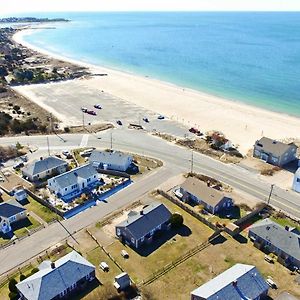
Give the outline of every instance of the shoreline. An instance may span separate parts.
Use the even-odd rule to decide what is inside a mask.
[[[218,130],[224,133],[234,144],[239,145],[239,150],[245,153],[254,143],[258,139],[263,135],[276,139],[287,139],[291,138],[300,139],[300,118],[282,113],[271,111],[258,107],[242,103],[235,100],[226,99],[188,88],[182,87],[171,83],[158,80],[151,77],[136,75],[131,73],[91,64],[59,55],[32,45],[24,40],[24,36],[31,34],[33,30],[39,30],[37,29],[28,28],[19,31],[12,37],[15,42],[40,53],[56,59],[87,68],[93,73],[105,73],[109,75],[104,78],[94,77],[86,80],[86,85],[94,88],[96,87],[121,98],[126,101],[167,116],[190,127],[199,127],[200,131]]]

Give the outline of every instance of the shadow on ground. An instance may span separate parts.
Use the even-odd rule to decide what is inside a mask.
[[[180,228],[176,229],[171,229],[167,231],[159,231],[155,233],[150,243],[144,245],[138,249],[133,249],[140,255],[146,257],[148,256],[159,248],[168,241],[172,239],[175,243],[176,241],[176,235],[183,236],[181,237],[186,237],[190,236],[192,232],[189,227],[185,226],[187,225],[182,225]]]

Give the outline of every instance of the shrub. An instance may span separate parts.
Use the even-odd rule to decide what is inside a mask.
[[[70,132],[70,128],[69,127],[65,127],[64,130],[67,134],[68,133]]]
[[[33,268],[31,271],[31,273],[32,275],[38,272],[40,270],[37,268]]]
[[[19,296],[17,292],[10,292],[9,295],[9,299],[11,300],[15,300],[19,299]]]
[[[9,291],[13,293],[17,293],[18,292],[16,286],[17,282],[16,279],[12,278],[11,280],[10,278],[8,285]]]
[[[27,278],[24,274],[20,274],[20,282]]]
[[[171,226],[174,228],[178,228],[182,226],[183,224],[183,217],[182,215],[178,213],[174,213],[174,215],[173,213],[170,219]]]

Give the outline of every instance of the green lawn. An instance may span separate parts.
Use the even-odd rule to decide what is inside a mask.
[[[58,218],[60,219],[62,218],[45,206],[41,204],[32,198],[30,197],[28,197],[28,203],[24,205],[27,210],[33,212],[41,218],[47,223],[53,220]]]
[[[22,220],[16,223],[17,224],[12,224],[12,228],[14,232],[15,235],[19,238],[23,236],[28,235],[28,230],[32,230],[32,229],[36,228],[41,225],[39,222],[32,217],[28,215],[27,219]]]

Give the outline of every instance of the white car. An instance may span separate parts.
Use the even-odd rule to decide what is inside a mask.
[[[270,278],[269,277],[266,281],[269,286],[273,289],[277,289],[277,286],[275,282]]]
[[[109,271],[109,267],[107,263],[105,262],[101,262],[99,266],[104,272],[108,272]]]
[[[89,110],[85,107],[81,107],[81,111],[85,113]]]

